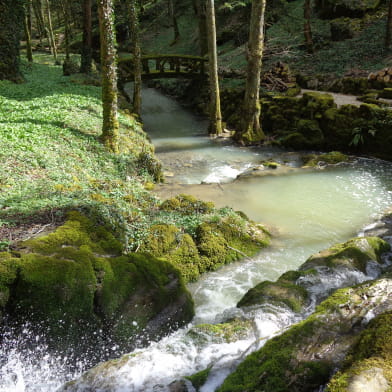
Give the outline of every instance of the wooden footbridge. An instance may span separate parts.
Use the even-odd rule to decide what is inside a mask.
[[[203,78],[207,76],[206,67],[207,59],[203,57],[185,55],[165,54],[161,54],[157,55],[150,55],[142,56],[142,79],[146,80],[164,78],[187,78],[192,79],[199,78]],[[134,67],[133,62],[133,56],[122,56],[118,60],[119,75],[122,82],[133,81],[133,71]]]

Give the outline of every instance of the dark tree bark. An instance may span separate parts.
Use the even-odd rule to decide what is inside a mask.
[[[131,0],[129,4],[130,31],[131,35],[132,48],[134,71],[134,79],[133,102],[133,112],[139,116],[140,116],[141,112],[141,100],[142,78],[142,72],[141,51],[139,35],[139,24],[137,8],[136,4],[136,0]]]
[[[66,62],[70,61],[70,48],[69,50],[70,42],[70,27],[69,16],[67,6],[65,2],[67,0],[61,0],[61,7],[64,19],[64,32],[65,48]]]
[[[26,43],[26,54],[27,58],[30,63],[33,62],[32,46],[31,39],[31,32],[32,28],[31,19],[31,0],[27,0],[25,4],[24,28]]]
[[[39,38],[41,46],[43,45],[43,38],[45,38],[48,40],[48,44],[50,47],[49,40],[48,31],[45,24],[42,7],[42,1],[40,0],[33,0],[32,5],[33,3],[33,8],[36,19],[38,29],[39,33]]]
[[[222,127],[222,120],[220,104],[220,95],[218,73],[217,55],[216,36],[215,13],[214,0],[206,0],[206,11],[207,21],[208,43],[209,67],[210,89],[210,109],[209,114],[210,120],[209,129],[209,133],[215,135],[221,135],[223,130]]]
[[[15,82],[19,82],[23,81],[19,66],[19,43],[24,22],[24,0],[0,0],[0,51],[1,55],[0,62],[0,80],[10,80]]]
[[[83,44],[81,54],[81,65],[80,72],[88,74],[91,72],[92,64],[92,0],[84,0],[83,5]]]
[[[101,138],[104,145],[111,151],[115,153],[119,153],[119,128],[117,108],[117,71],[116,60],[115,37],[115,32],[113,20],[113,5],[112,0],[98,0],[98,9],[101,49],[102,87],[103,119],[102,135]]]
[[[207,55],[208,51],[207,27],[206,15],[206,11],[204,6],[203,5],[203,0],[193,0],[193,5],[198,21],[198,36],[199,41],[200,55],[203,56]]]
[[[261,128],[260,119],[261,108],[259,99],[260,81],[261,69],[264,44],[264,21],[266,0],[253,0],[252,5],[249,40],[248,45],[248,57],[247,76],[245,92],[243,118],[242,126],[239,134],[235,135],[242,144],[251,144],[263,141],[265,136]]]
[[[171,20],[172,25],[173,29],[174,37],[173,42],[170,44],[173,45],[179,40],[180,36],[180,34],[176,16],[175,9],[174,0],[168,0],[168,13]]]
[[[390,0],[389,3],[388,15],[387,20],[387,24],[385,41],[385,45],[386,49],[390,49],[391,48],[392,34],[392,0]]]
[[[304,5],[304,20],[305,18],[304,26],[304,30],[305,42],[308,54],[312,54],[314,53],[314,49],[312,35],[310,19],[311,21],[311,0],[305,0]]]

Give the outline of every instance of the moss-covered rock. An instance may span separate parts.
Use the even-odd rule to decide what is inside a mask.
[[[120,345],[123,350],[131,348],[141,330],[146,338],[162,336],[170,330],[190,321],[193,316],[193,302],[177,269],[167,262],[145,254],[134,254],[122,255],[120,244],[109,231],[91,221],[79,213],[73,212],[65,223],[52,233],[23,242],[14,253],[2,253],[0,259],[0,312],[7,312],[8,318],[16,324],[31,323],[48,337],[51,347],[61,349],[65,344],[84,350],[78,342],[83,341],[85,345],[94,344],[94,338],[102,341],[109,340]]]
[[[344,17],[335,19],[330,22],[331,36],[332,41],[341,41],[347,39],[353,38],[355,34],[359,29],[361,25],[361,19],[355,19]]]
[[[177,212],[183,214],[207,214],[212,212],[214,208],[214,203],[210,202],[206,202],[198,199],[191,195],[180,194],[175,197],[166,200],[161,203],[160,208],[161,210],[169,212]]]
[[[381,255],[391,249],[390,244],[378,237],[364,237],[362,238],[354,238],[342,244],[338,244],[316,254],[311,256],[305,263],[300,266],[299,271],[305,271],[317,267],[325,266],[331,268],[346,267],[344,268],[355,269],[360,271],[366,274],[366,268],[369,261],[381,262]]]
[[[320,163],[333,165],[335,164],[347,162],[349,161],[349,157],[346,155],[338,151],[330,151],[332,152],[321,154],[312,154],[303,156],[303,160],[304,166],[307,166],[316,167],[320,165]]]
[[[348,392],[365,390],[375,392],[381,392],[390,390],[392,383],[392,313],[385,313],[373,319],[359,337],[358,342],[353,346],[343,362],[343,365],[339,372],[330,380],[326,389],[327,392]]]
[[[253,322],[250,320],[234,319],[225,323],[215,324],[198,324],[188,331],[187,335],[198,342],[198,344],[206,345],[213,344],[229,343],[244,339],[249,339],[253,332]]]
[[[392,309],[392,302],[388,300],[392,289],[392,281],[388,279],[382,279],[378,281],[365,283],[356,287],[338,290],[329,298],[320,305],[312,315],[302,322],[293,326],[283,334],[268,341],[264,347],[250,355],[238,367],[236,371],[229,376],[218,390],[219,392],[254,391],[295,392],[311,392],[318,389],[328,381],[334,368],[339,365],[349,349],[357,342],[359,333],[365,328],[367,317],[376,316]]]
[[[246,307],[255,305],[270,304],[280,306],[287,306],[295,312],[301,311],[308,302],[309,296],[307,290],[300,286],[283,280],[275,282],[267,281],[262,282],[251,289],[244,295],[237,305],[239,307]]]
[[[207,368],[194,374],[190,376],[186,377],[192,384],[192,385],[196,390],[198,392],[203,385],[204,385],[207,380],[211,370],[211,366]]]

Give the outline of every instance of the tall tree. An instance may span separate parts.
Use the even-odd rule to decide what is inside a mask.
[[[208,51],[207,29],[206,16],[206,12],[205,7],[203,4],[203,0],[193,0],[193,4],[194,10],[198,20],[198,35],[200,55],[203,56],[207,55]]]
[[[243,120],[240,131],[236,134],[236,138],[243,144],[250,144],[263,141],[265,137],[261,127],[260,121],[261,107],[259,99],[260,81],[261,70],[264,45],[264,21],[266,0],[253,0],[252,5],[249,39],[247,57],[248,62],[247,71],[247,76],[244,101]]]
[[[175,10],[174,0],[167,0],[168,2],[168,13],[171,20],[172,25],[174,34],[174,38],[172,44],[170,45],[174,45],[177,42],[180,37],[179,27],[178,26],[177,19],[176,15]]]
[[[98,9],[100,36],[102,87],[103,119],[102,133],[101,138],[105,146],[111,151],[115,153],[119,153],[119,128],[117,108],[117,74],[114,24],[113,5],[112,0],[98,0]]]
[[[304,26],[304,30],[305,42],[308,54],[312,54],[314,53],[314,49],[312,35],[310,19],[311,21],[311,0],[305,0],[304,5],[304,20],[305,18]]]
[[[140,116],[141,112],[141,99],[142,77],[142,71],[141,52],[139,32],[139,27],[138,12],[136,2],[136,0],[130,0],[129,5],[129,11],[130,27],[132,47],[133,60],[134,70],[134,79],[133,102],[133,112]]]
[[[81,65],[80,72],[88,74],[91,72],[92,64],[92,0],[84,0],[83,5],[83,44],[81,54]]]
[[[218,73],[217,55],[216,34],[215,13],[214,0],[206,0],[206,13],[207,21],[208,43],[209,70],[210,88],[210,105],[209,116],[210,120],[209,129],[209,134],[221,135],[223,130],[222,125],[222,120],[220,104],[220,95]]]
[[[48,33],[51,50],[52,53],[56,62],[57,62],[57,48],[54,34],[53,30],[51,13],[50,4],[49,0],[46,0],[47,14],[47,19]]]
[[[29,62],[33,62],[32,46],[31,39],[32,24],[31,17],[31,0],[27,0],[25,4],[24,28],[26,43],[26,55]]]
[[[0,81],[5,79],[18,82],[23,81],[19,66],[19,44],[22,28],[23,30],[24,6],[24,0],[0,0],[0,51],[1,55],[0,64]]]
[[[388,13],[387,22],[386,32],[385,41],[385,46],[388,50],[389,49],[391,48],[392,34],[392,0],[390,0],[389,3]]]

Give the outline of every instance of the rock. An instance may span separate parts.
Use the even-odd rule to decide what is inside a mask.
[[[120,345],[120,351],[132,349],[141,332],[146,340],[153,336],[157,338],[190,321],[193,316],[193,301],[182,280],[177,269],[170,264],[145,254],[132,254],[123,255],[121,245],[109,231],[76,212],[71,212],[66,222],[50,234],[21,243],[13,253],[4,253],[0,255],[0,311],[7,314],[8,321],[15,326],[23,326],[26,321],[33,326],[34,332],[43,334],[48,340],[49,347],[60,350],[64,349],[63,345],[75,349],[76,354],[96,345],[105,350],[105,340],[111,341],[111,346]]]
[[[388,210],[387,210],[380,219],[371,225],[364,229],[363,234],[363,235],[368,236],[376,236],[387,239],[388,237],[392,237],[392,208]]]
[[[299,271],[304,271],[319,267],[338,268],[343,267],[349,269],[354,269],[366,273],[368,266],[368,262],[371,261],[378,263],[382,263],[381,255],[391,249],[391,246],[383,240],[377,237],[360,237],[349,240],[345,243],[332,246],[332,247],[312,256],[303,264],[299,267]]]
[[[361,19],[354,19],[344,17],[335,19],[330,22],[331,36],[332,41],[342,41],[346,39],[349,39],[354,37],[356,31],[358,31],[361,23]]]
[[[311,154],[303,156],[303,160],[304,166],[317,167],[328,165],[334,165],[347,162],[350,160],[349,156],[337,151],[333,151],[328,153],[322,154]]]
[[[381,279],[373,282],[367,282],[355,287],[337,290],[333,295],[319,305],[314,313],[302,322],[295,325],[281,335],[269,340],[260,350],[250,354],[226,380],[218,390],[220,392],[252,391],[297,392],[312,392],[318,389],[328,381],[334,369],[341,364],[347,353],[358,340],[359,333],[366,328],[370,319],[386,312],[392,312],[392,279]]]
[[[381,315],[372,320],[366,328],[360,335],[355,345],[351,348],[340,369],[332,378],[329,382],[326,389],[327,392],[383,392],[389,391],[392,385],[392,313],[389,312]]]

